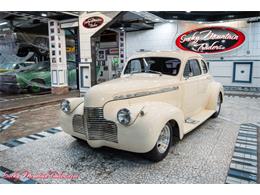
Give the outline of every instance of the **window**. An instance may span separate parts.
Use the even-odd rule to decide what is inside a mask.
[[[125,74],[128,74],[138,72],[144,72],[142,71],[143,67],[143,63],[142,59],[134,59],[130,61],[127,66],[125,70]]]
[[[198,61],[194,59],[190,60],[188,60],[185,67],[183,76],[186,77],[188,77],[197,76],[201,74],[201,71],[200,66]]]
[[[184,72],[183,76],[186,77],[188,77],[193,76],[191,75],[192,71],[192,70],[190,66],[190,61],[188,61],[185,66]]]
[[[207,65],[204,60],[201,60],[201,64],[204,75],[205,74],[208,72],[208,68]]]
[[[180,60],[176,58],[158,57],[147,57],[143,58],[139,58],[135,59],[129,61],[127,65],[124,73],[126,74],[135,73],[148,73],[157,74],[159,73],[167,75],[175,76],[178,74],[181,62]]]
[[[190,61],[190,65],[192,69],[193,75],[194,76],[196,76],[201,75],[201,71],[200,66],[198,61],[194,59],[190,60],[188,61]]]

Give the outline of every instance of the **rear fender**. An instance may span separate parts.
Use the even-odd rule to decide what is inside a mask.
[[[212,82],[209,87],[209,100],[207,104],[206,108],[210,110],[215,110],[216,108],[218,96],[221,92],[222,98],[222,103],[224,99],[224,91],[223,87],[220,83],[216,82]]]

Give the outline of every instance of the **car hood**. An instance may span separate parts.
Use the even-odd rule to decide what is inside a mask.
[[[153,74],[143,73],[138,73],[140,74],[135,74],[105,82],[94,86],[86,93],[85,98],[85,105],[88,107],[102,107],[107,102],[113,100],[122,99],[133,98],[133,95],[138,94],[141,96],[147,92],[150,93],[156,93],[161,91],[159,90],[170,89],[177,85],[177,78],[173,76]],[[134,96],[137,97],[139,96]]]

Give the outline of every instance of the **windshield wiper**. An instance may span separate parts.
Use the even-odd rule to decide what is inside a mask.
[[[162,73],[158,71],[151,70],[147,70],[144,72],[148,73],[147,72],[158,74],[161,76],[162,76]],[[148,67],[148,64],[145,58],[143,58],[144,64],[145,62],[146,67]]]
[[[148,71],[145,71],[147,74],[148,72],[158,74],[161,76],[162,76],[162,73],[158,71],[150,70],[146,70]]]

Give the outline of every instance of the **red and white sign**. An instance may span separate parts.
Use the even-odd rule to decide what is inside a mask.
[[[94,17],[90,17],[86,19],[83,23],[83,26],[86,28],[95,28],[103,24],[104,20],[102,17],[96,16],[92,16]]]
[[[216,53],[228,51],[236,48],[240,46],[245,40],[245,35],[241,32],[235,29],[227,27],[205,27],[207,28],[202,28],[189,31],[182,34],[176,39],[176,44],[180,49],[188,51],[192,51],[198,53]]]

